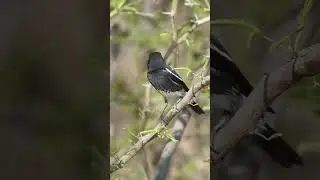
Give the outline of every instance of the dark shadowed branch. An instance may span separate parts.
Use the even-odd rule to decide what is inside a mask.
[[[289,61],[281,66],[276,70],[268,74],[263,78],[260,81],[254,90],[246,100],[244,104],[235,115],[231,121],[221,130],[216,134],[213,141],[215,149],[219,154],[213,157],[213,163],[217,165],[232,147],[234,147],[241,137],[253,131],[258,121],[265,109],[270,104],[285,91],[303,78],[313,76],[320,73],[320,44],[316,44],[300,51],[297,58]]]

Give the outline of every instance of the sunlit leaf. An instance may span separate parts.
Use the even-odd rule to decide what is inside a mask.
[[[128,6],[126,6],[121,9],[133,12],[138,12],[138,10],[134,7]]]

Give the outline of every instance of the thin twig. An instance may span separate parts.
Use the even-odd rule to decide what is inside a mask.
[[[189,35],[196,29],[200,26],[210,22],[210,16],[206,17],[202,19],[195,21],[191,28],[181,36],[178,38],[177,42],[173,42],[168,49],[165,55],[164,54],[164,59],[168,59],[170,55],[177,46],[186,40]]]
[[[171,7],[171,12],[170,17],[172,29],[172,44],[175,44],[177,41],[177,31],[175,23],[175,17],[177,9],[178,1],[176,0],[172,0]],[[172,66],[175,67],[176,65],[176,60],[178,56],[178,48],[175,48],[175,57],[173,61]]]

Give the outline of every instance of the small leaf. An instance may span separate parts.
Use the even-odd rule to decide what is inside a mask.
[[[185,40],[187,46],[190,48],[190,43],[188,39]]]
[[[200,5],[200,4],[192,0],[185,0],[185,1],[184,5],[190,7],[196,6]]]
[[[246,27],[253,30],[254,32],[258,33],[262,32],[261,31],[258,27],[253,24],[250,23],[243,20],[235,19],[218,19],[211,21],[211,24],[214,25],[237,25]]]
[[[193,24],[189,21],[186,22],[178,27],[177,30],[177,34],[183,33],[182,32],[186,27],[190,27],[191,24]]]
[[[121,9],[129,11],[136,13],[139,11],[134,7],[128,6],[126,6]]]
[[[187,71],[187,73],[193,72],[192,71],[192,70],[188,68],[182,67],[178,68],[173,68],[176,70],[183,70]]]
[[[162,14],[171,16],[173,14],[170,12],[161,12]]]
[[[256,33],[255,31],[252,31],[249,35],[247,42],[247,48],[250,48],[251,47],[251,43],[253,40]]]
[[[300,26],[304,26],[305,25],[305,21],[307,17],[307,16],[311,9],[314,3],[314,1],[312,0],[306,0],[304,4],[304,6],[300,12],[300,14],[298,18],[298,21]]]
[[[171,38],[171,32],[164,32],[159,34],[161,35],[159,36],[163,37],[170,36]]]
[[[116,7],[120,8],[119,9],[125,4],[127,0],[116,0]]]
[[[208,8],[204,8],[203,11],[206,12],[210,12],[210,9]]]
[[[194,77],[194,73],[190,71],[187,73],[187,76],[188,80],[192,80]]]
[[[273,42],[271,46],[269,47],[269,51],[272,51],[274,48],[279,46],[287,41],[290,41],[290,36],[286,36],[282,38],[278,41],[277,42]]]

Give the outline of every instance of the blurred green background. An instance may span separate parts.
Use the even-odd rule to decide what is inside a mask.
[[[148,53],[152,51],[159,51],[164,56],[172,42],[180,37],[190,29],[194,21],[210,17],[209,6],[210,2],[206,0],[186,1],[177,1],[176,11],[172,1],[159,0],[153,1],[143,0],[115,1],[111,1],[110,24],[111,33],[110,50],[111,95],[110,106],[111,113],[110,120],[110,156],[117,159],[116,154],[119,150],[127,148],[136,141],[139,132],[153,128],[158,121],[161,112],[165,105],[163,98],[154,88],[147,85],[146,68]],[[172,167],[170,171],[169,179],[209,179],[209,163],[205,162],[209,157],[209,124],[208,115],[200,119],[191,119],[183,138],[174,155]],[[176,70],[190,88],[194,76],[198,76],[208,58],[209,46],[209,21],[193,31],[174,51],[168,59],[168,63],[175,68],[184,68]],[[111,175],[111,179],[148,179],[143,167],[146,160],[154,171],[157,167],[158,159],[167,139],[161,139],[157,138],[147,145],[142,152],[135,157],[122,169],[117,171]],[[209,90],[206,88],[201,91],[198,99],[200,106],[209,112]],[[173,17],[169,16],[173,11]]]

